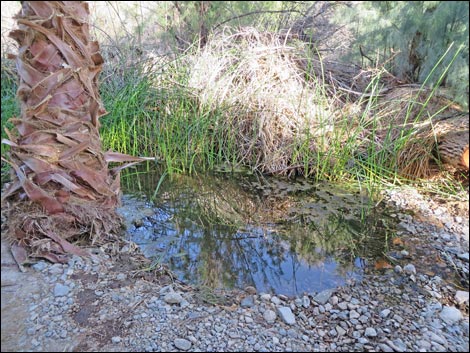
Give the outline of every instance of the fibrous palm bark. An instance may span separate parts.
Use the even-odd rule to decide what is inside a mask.
[[[17,18],[19,29],[12,31],[9,35],[19,43],[18,55],[14,56],[19,76],[18,96],[21,106],[21,117],[10,119],[16,128],[7,132],[9,139],[1,141],[11,146],[8,162],[12,168],[12,182],[2,197],[2,201],[8,201],[10,209],[9,225],[11,238],[19,247],[31,250],[33,256],[43,257],[55,262],[65,260],[68,253],[84,254],[83,250],[70,243],[85,235],[94,242],[114,237],[119,231],[121,223],[115,209],[119,201],[119,173],[112,173],[108,167],[108,161],[124,161],[123,155],[112,153],[103,153],[98,130],[100,117],[106,113],[102,105],[98,89],[98,78],[103,62],[98,43],[90,39],[88,22],[89,10],[86,2],[70,1],[25,1]]]

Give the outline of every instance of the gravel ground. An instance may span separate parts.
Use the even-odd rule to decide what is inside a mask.
[[[369,269],[360,281],[318,293],[307,293],[295,299],[258,292],[252,287],[230,292],[214,292],[197,289],[171,280],[167,274],[155,278],[151,269],[142,272],[135,249],[129,244],[113,251],[90,249],[90,258],[73,257],[68,264],[52,264],[41,261],[20,273],[2,239],[2,351],[276,351],[280,352],[291,351],[456,351],[467,352],[469,348],[469,294],[468,290],[469,246],[468,203],[442,202],[425,197],[413,189],[404,188],[387,191],[385,201],[395,206],[399,220],[400,244],[388,253],[396,265],[381,270]]]

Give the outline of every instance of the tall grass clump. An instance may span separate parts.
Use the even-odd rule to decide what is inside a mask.
[[[14,68],[14,65],[7,59],[2,58],[1,71],[1,125],[2,129],[1,134],[2,139],[4,138],[8,138],[5,129],[12,129],[13,125],[8,120],[13,117],[19,116],[19,107],[16,100],[17,82],[17,75]],[[2,184],[7,181],[8,177],[7,176],[10,166],[2,161],[1,168]],[[1,146],[1,156],[3,157],[9,150],[9,146],[2,143]]]
[[[235,148],[233,134],[221,127],[222,116],[217,109],[209,110],[199,105],[195,96],[187,87],[187,66],[184,55],[174,61],[157,62],[153,59],[146,60],[126,70],[122,70],[116,74],[109,73],[102,87],[102,95],[109,114],[102,119],[101,135],[105,146],[113,150],[139,156],[155,157],[157,162],[164,165],[168,173],[190,173],[196,169],[213,169],[215,165],[234,161]]]
[[[223,123],[225,127],[236,134],[237,148],[237,163],[247,165],[254,169],[265,173],[291,175],[297,172],[305,174],[326,174],[325,165],[335,153],[329,150],[334,129],[333,100],[327,93],[328,86],[321,72],[307,71],[308,66],[321,67],[321,60],[315,56],[306,56],[305,46],[298,42],[287,41],[287,37],[272,33],[260,32],[253,28],[246,28],[236,32],[228,29],[212,37],[205,48],[193,59],[189,83],[199,100],[201,107],[210,110],[219,109],[224,115]]]

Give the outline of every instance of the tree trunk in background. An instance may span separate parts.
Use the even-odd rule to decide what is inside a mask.
[[[98,89],[98,76],[103,62],[98,43],[90,40],[88,19],[89,15],[88,3],[80,2],[25,1],[17,17],[19,29],[9,33],[19,44],[19,52],[15,57],[19,76],[18,96],[21,106],[21,118],[11,119],[16,129],[7,132],[9,139],[2,142],[12,146],[8,162],[12,168],[12,182],[1,200],[8,200],[10,236],[17,245],[16,257],[26,256],[24,249],[30,250],[32,256],[43,257],[55,262],[64,262],[69,253],[84,255],[84,250],[75,246],[70,242],[85,238],[91,239],[92,243],[114,239],[122,224],[115,210],[119,200],[120,185],[119,173],[113,174],[108,169],[108,161],[119,154],[103,153],[98,130],[100,117],[106,113],[102,105]]]

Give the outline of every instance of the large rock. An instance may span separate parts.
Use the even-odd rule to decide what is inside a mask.
[[[444,306],[440,314],[441,319],[445,321],[450,324],[455,323],[463,319],[463,316],[459,309],[458,309],[454,307]]]

